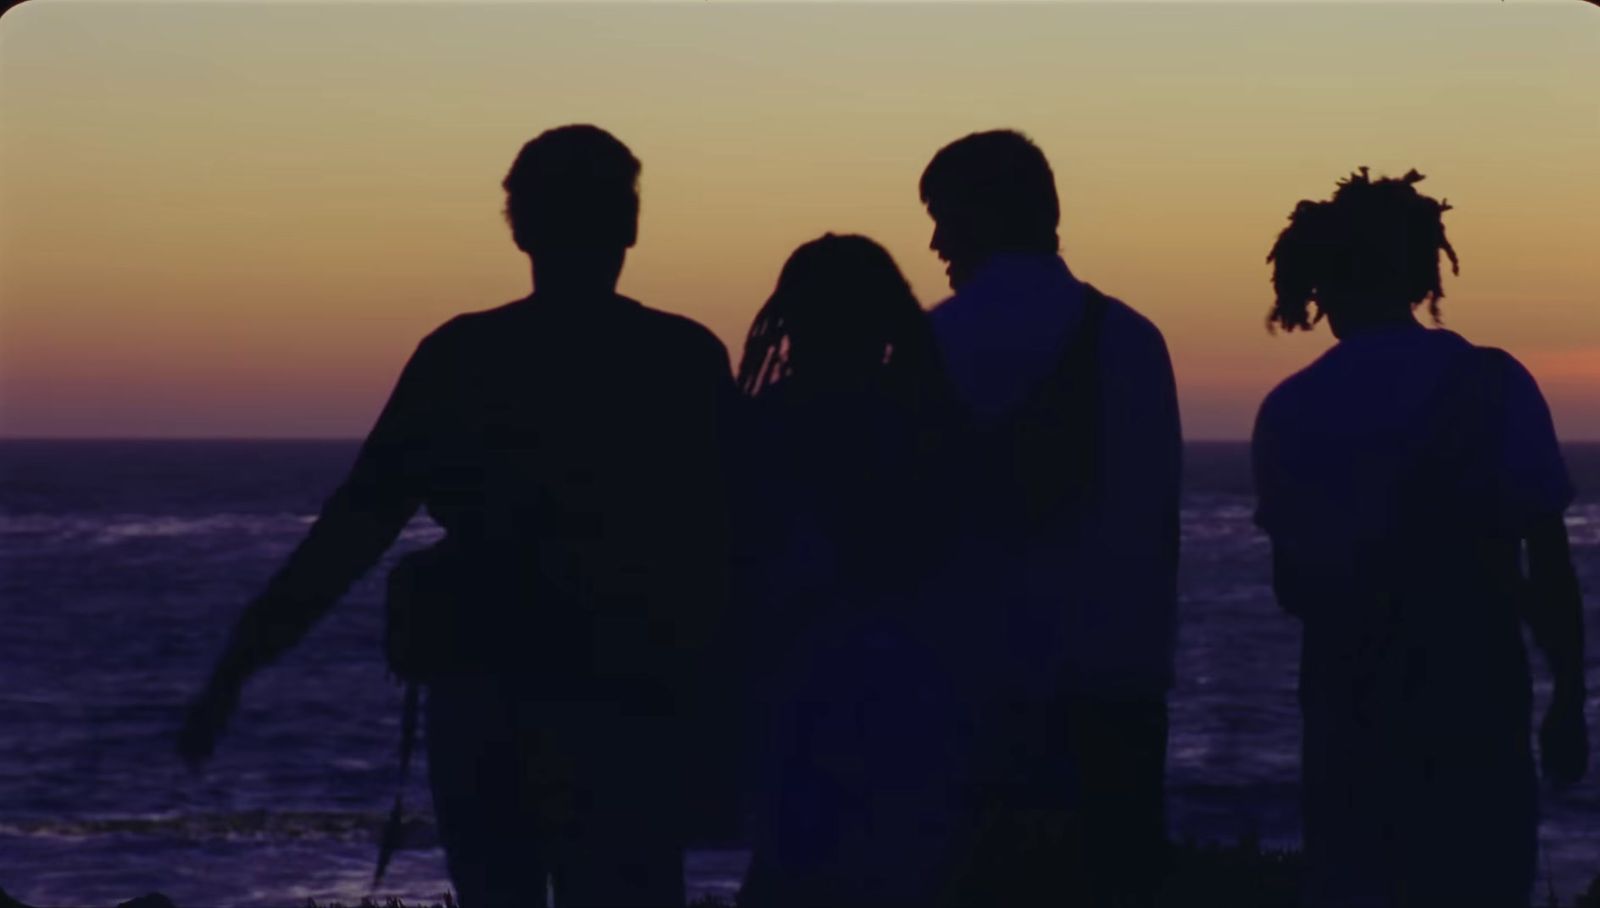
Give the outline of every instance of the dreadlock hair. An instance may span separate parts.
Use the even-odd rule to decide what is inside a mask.
[[[1415,307],[1426,301],[1435,324],[1440,321],[1439,302],[1443,297],[1439,261],[1441,251],[1449,258],[1453,273],[1459,274],[1459,259],[1446,237],[1441,215],[1453,206],[1417,192],[1415,185],[1425,177],[1413,168],[1400,178],[1370,178],[1367,166],[1345,178],[1328,201],[1300,200],[1265,260],[1274,266],[1272,279],[1277,299],[1267,318],[1268,331],[1309,330],[1326,316],[1330,307],[1365,305],[1403,300]]]
[[[862,380],[884,379],[903,388],[916,388],[937,369],[934,342],[924,312],[890,254],[880,245],[864,236],[827,234],[798,247],[783,267],[773,294],[757,315],[748,334],[738,374],[739,387],[752,399],[780,384],[808,387],[820,372],[860,371]]]
[[[763,464],[805,475],[837,547],[840,569],[860,584],[892,587],[905,577],[920,576],[925,560],[937,558],[951,533],[940,531],[948,518],[940,497],[925,494],[941,468],[951,399],[928,318],[887,250],[865,236],[828,234],[796,248],[782,269],[774,292],[753,321],[742,356],[737,380],[742,391],[779,428],[773,449],[762,453]],[[902,425],[910,431],[879,436],[848,420],[855,403],[886,404],[891,425]]]

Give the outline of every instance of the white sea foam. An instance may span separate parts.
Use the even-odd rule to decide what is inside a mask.
[[[92,546],[109,546],[144,540],[175,539],[198,537],[298,537],[318,518],[313,514],[273,514],[221,513],[201,515],[67,513],[63,514],[0,514],[0,541],[9,546],[23,545],[30,541],[83,543]],[[402,534],[401,541],[423,543],[436,539],[442,531],[429,519],[419,518],[413,520]]]

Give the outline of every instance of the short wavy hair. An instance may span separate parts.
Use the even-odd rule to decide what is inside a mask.
[[[504,213],[519,248],[531,254],[550,250],[589,252],[608,252],[631,247],[636,239],[639,208],[638,181],[641,166],[627,146],[606,131],[592,125],[578,124],[549,129],[524,145],[502,183],[507,196]]]
[[[1053,172],[1043,152],[1023,133],[1013,130],[995,130],[970,134],[943,147],[926,167],[919,184],[920,198],[938,220],[942,213],[959,217],[977,227],[991,248],[1016,251],[1053,253],[1059,251],[1060,208]]]

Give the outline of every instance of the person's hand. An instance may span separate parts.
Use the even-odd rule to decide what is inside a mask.
[[[239,686],[214,679],[190,705],[177,741],[178,754],[192,771],[197,771],[214,752],[216,743],[238,703]]]
[[[1558,789],[1568,788],[1580,781],[1586,772],[1589,759],[1589,749],[1582,695],[1563,695],[1558,692],[1541,724],[1540,735],[1540,752],[1543,775],[1547,782]]]

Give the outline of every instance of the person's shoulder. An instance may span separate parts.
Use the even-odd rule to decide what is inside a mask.
[[[516,318],[516,314],[526,305],[526,300],[517,300],[482,309],[459,313],[446,320],[424,338],[424,342],[433,341],[448,343],[483,335],[496,333]]]
[[[960,293],[954,293],[944,297],[930,307],[927,311],[930,322],[938,329],[960,320],[963,316],[963,312],[968,308],[964,303],[964,299]]]
[[[715,335],[701,323],[689,317],[649,306],[627,297],[618,298],[634,306],[640,319],[652,329],[678,338],[703,340],[715,339]]]
[[[1123,300],[1085,282],[1084,287],[1086,294],[1097,294],[1105,300],[1104,329],[1107,340],[1131,352],[1144,352],[1154,355],[1167,356],[1168,352],[1164,334],[1151,318]]]
[[[1107,293],[1091,285],[1085,284],[1085,291],[1098,294],[1105,299],[1107,308],[1105,317],[1107,326],[1131,335],[1159,338],[1163,336],[1160,330],[1150,318],[1120,298]]]
[[[1258,434],[1264,429],[1273,429],[1281,427],[1285,421],[1312,408],[1308,401],[1317,396],[1323,383],[1320,378],[1325,354],[1283,379],[1265,395],[1257,411],[1256,430]]]
[[[1263,402],[1264,407],[1269,404],[1277,408],[1292,407],[1305,396],[1313,393],[1322,382],[1322,374],[1326,367],[1327,353],[1325,353],[1290,374],[1278,382],[1266,396]]]
[[[1263,427],[1275,426],[1280,420],[1283,414],[1296,411],[1295,400],[1300,397],[1300,388],[1304,383],[1303,369],[1282,380],[1265,395],[1257,409],[1256,422],[1257,432]]]
[[[1497,381],[1512,398],[1534,398],[1542,400],[1542,394],[1534,377],[1524,364],[1509,352],[1499,347],[1476,344],[1456,332],[1440,327],[1416,333],[1435,348],[1438,358],[1443,364],[1440,369],[1446,372],[1453,370],[1458,373],[1464,370],[1479,375],[1481,380]]]
[[[719,357],[725,367],[728,360],[728,353],[725,345],[709,328],[689,317],[653,308],[624,297],[626,301],[635,305],[643,330],[651,335],[656,343],[672,350],[679,350],[695,355]]]
[[[426,334],[417,345],[417,354],[425,356],[438,356],[480,344],[483,338],[498,336],[515,303],[508,303],[490,308],[459,313],[447,319]]]
[[[632,300],[628,300],[636,305],[639,316],[648,329],[660,333],[663,338],[689,345],[723,347],[722,343],[711,330],[699,322],[686,316],[654,308]]]
[[[1508,351],[1500,347],[1472,344],[1471,348],[1475,356],[1488,367],[1500,371],[1506,378],[1508,382],[1537,385],[1534,377],[1524,364]]]
[[[1509,400],[1516,403],[1535,403],[1539,406],[1545,406],[1543,394],[1534,375],[1521,361],[1504,349],[1490,346],[1475,346],[1475,353],[1491,372],[1498,376]]]

